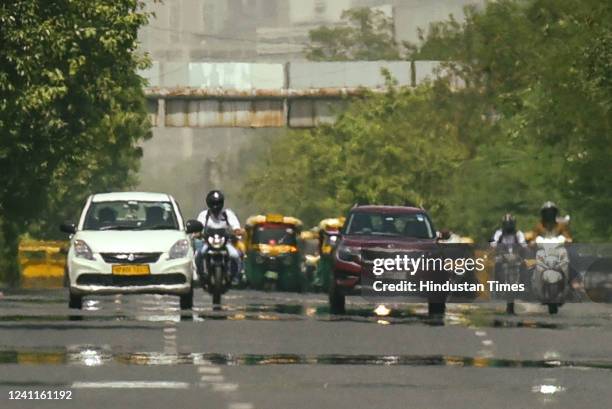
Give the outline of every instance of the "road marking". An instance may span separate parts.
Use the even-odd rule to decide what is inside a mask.
[[[477,352],[476,357],[481,358],[493,358],[493,354],[492,351],[488,350],[482,350]]]
[[[212,386],[213,391],[218,392],[233,392],[237,390],[238,389],[238,385],[237,384],[229,383],[213,383]]]
[[[202,382],[219,383],[224,381],[224,377],[221,375],[202,375],[200,379]]]
[[[476,330],[475,335],[479,337],[483,337],[487,335],[488,334],[484,331],[477,331]]]
[[[108,389],[188,389],[190,385],[186,382],[160,381],[103,381],[101,382],[73,382],[72,387],[76,389],[89,389],[93,388]]]
[[[221,372],[221,368],[217,367],[207,366],[199,366],[198,368],[198,372],[202,374],[206,373],[207,374],[218,374]]]
[[[176,327],[174,322],[167,320],[163,329],[164,349],[165,354],[173,356],[175,360],[178,353],[177,346]]]
[[[567,389],[564,387],[559,385],[543,384],[541,385],[536,385],[532,387],[532,392],[537,393],[539,393],[547,395],[551,395],[559,392],[563,392]]]
[[[235,403],[231,403],[228,405],[228,409],[253,409],[254,407],[254,405],[250,403],[241,403],[237,402]]]
[[[493,345],[493,341],[489,339],[485,340],[484,341],[483,339],[482,344],[486,346],[490,346]]]

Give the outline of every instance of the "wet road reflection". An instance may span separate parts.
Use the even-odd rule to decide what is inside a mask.
[[[0,350],[0,364],[55,365],[72,364],[70,365],[98,366],[114,363],[128,365],[158,366],[163,365],[193,365],[204,360],[216,365],[239,366],[280,365],[361,365],[392,366],[435,366],[493,368],[554,368],[599,369],[612,371],[612,360],[583,361],[561,360],[527,360],[456,356],[450,355],[381,355],[361,354],[357,355],[343,354],[302,355],[296,354],[227,354],[194,352],[188,353],[137,352],[131,353],[113,352],[109,346],[82,345],[69,347],[65,349],[37,350],[38,349],[26,350],[8,349]]]
[[[67,309],[65,290],[7,293],[0,301],[0,373],[0,388],[44,388],[89,389],[88,393],[99,393],[101,404],[119,389],[174,389],[193,394],[195,402],[204,393],[221,393],[224,397],[245,389],[248,400],[273,396],[279,384],[305,396],[325,388],[352,388],[350,394],[361,393],[360,388],[368,388],[368,393],[378,393],[375,388],[397,388],[397,396],[403,396],[400,388],[410,388],[411,393],[469,391],[475,386],[501,390],[509,396],[522,391],[531,407],[552,406],[575,393],[585,376],[594,379],[598,393],[604,388],[596,380],[611,378],[612,354],[607,353],[612,313],[604,308],[592,309],[566,308],[558,316],[550,317],[539,306],[523,305],[516,316],[505,315],[501,304],[449,304],[445,317],[432,319],[427,313],[427,305],[402,303],[378,305],[357,299],[348,303],[346,313],[341,315],[330,314],[325,295],[269,293],[250,291],[231,291],[220,310],[213,310],[208,296],[196,294],[193,310],[181,311],[176,297],[151,295],[87,297],[81,312]]]
[[[228,303],[219,310],[215,310],[206,303],[195,307],[193,311],[181,312],[175,299],[167,296],[123,297],[97,297],[85,300],[83,311],[71,312],[62,305],[56,307],[52,305],[66,302],[53,292],[49,297],[23,294],[12,294],[2,299],[3,312],[0,312],[0,323],[27,323],[77,321],[90,321],[103,322],[114,321],[145,322],[226,320],[269,321],[288,321],[313,320],[325,322],[348,322],[384,325],[395,325],[460,326],[474,328],[510,328],[558,330],[576,327],[599,327],[611,317],[596,317],[592,320],[577,320],[560,322],[544,315],[520,314],[513,316],[503,315],[493,306],[450,304],[445,319],[428,317],[425,304],[383,305],[359,304],[348,305],[345,315],[332,315],[326,303],[315,299],[300,303],[292,302],[279,303],[255,302],[241,304],[244,296],[238,295],[230,298]],[[29,308],[19,311],[18,305],[25,305]]]
[[[196,309],[192,312],[168,311],[161,313],[158,309],[148,308],[145,313],[140,313],[132,315],[124,312],[117,312],[111,315],[100,306],[96,311],[102,312],[97,314],[88,314],[87,310],[78,313],[54,315],[50,314],[0,315],[0,322],[23,323],[44,322],[81,321],[99,322],[110,321],[133,321],[148,322],[224,320],[277,321],[296,321],[308,319],[315,319],[319,321],[369,323],[388,325],[426,325],[433,326],[450,325],[471,327],[565,329],[569,326],[565,324],[513,317],[501,318],[479,315],[474,316],[464,312],[448,312],[443,319],[416,312],[413,308],[390,309],[386,315],[382,316],[376,313],[373,307],[347,308],[346,314],[338,315],[330,314],[328,306],[309,307],[300,305],[262,305],[252,304],[242,307],[229,306],[219,311]],[[600,324],[590,323],[576,323],[571,326],[590,327],[596,327]]]

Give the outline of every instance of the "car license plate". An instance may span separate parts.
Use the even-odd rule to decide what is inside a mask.
[[[266,271],[264,275],[264,277],[268,279],[277,280],[278,278],[278,272],[272,271]]]
[[[150,275],[150,270],[148,265],[112,265],[112,273],[115,275],[131,276],[134,275]]]

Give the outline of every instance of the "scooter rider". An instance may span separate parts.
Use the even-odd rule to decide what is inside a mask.
[[[206,204],[208,208],[204,210],[198,215],[197,220],[201,222],[204,228],[223,229],[229,229],[231,233],[239,235],[242,231],[239,220],[235,214],[231,209],[224,209],[224,196],[222,192],[218,190],[211,190],[206,197]],[[236,278],[240,269],[241,259],[238,251],[231,242],[227,242],[227,249],[231,261],[230,267],[232,278]],[[204,265],[204,257],[208,249],[208,243],[204,242],[202,248],[199,249],[196,255],[196,265],[198,274],[202,279],[205,272]]]
[[[540,210],[541,220],[536,226],[533,231],[533,237],[542,236],[555,236],[564,235],[566,243],[570,243],[573,241],[568,227],[566,223],[559,223],[557,219],[559,212],[558,207],[551,201],[547,201],[542,206]]]
[[[574,242],[567,222],[560,222],[558,218],[559,210],[555,203],[551,201],[547,201],[542,206],[540,210],[541,220],[535,227],[533,230],[532,235],[534,239],[539,236],[545,237],[549,236],[556,237],[562,235],[565,239],[565,243],[568,244]],[[577,271],[573,268],[570,261],[569,272],[569,280],[573,289],[578,289],[582,287],[582,279]],[[573,259],[573,252],[571,246],[567,246],[569,260]]]
[[[524,248],[527,244],[523,232],[516,229],[516,220],[509,212],[503,216],[502,221],[501,228],[495,232],[490,242],[491,247],[495,248],[499,245],[510,245],[517,244]]]

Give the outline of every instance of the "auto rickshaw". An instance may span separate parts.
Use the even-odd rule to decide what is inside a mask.
[[[336,218],[331,218],[323,219],[319,224],[319,259],[317,265],[313,286],[317,289],[326,292],[328,291],[331,280],[332,266],[333,262],[332,257],[332,253],[345,220],[344,216]]]
[[[298,245],[298,239],[302,225],[299,219],[276,214],[252,216],[248,218],[245,225],[246,235],[246,249],[245,268],[248,282],[254,289],[293,291],[303,291],[308,286],[302,270],[303,260]]]
[[[23,288],[44,287],[60,287],[64,284],[65,278],[65,259],[69,243],[62,241],[44,241],[27,239],[20,242],[19,247],[19,260],[21,275],[21,283]]]

